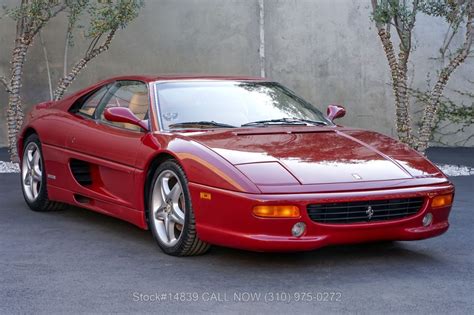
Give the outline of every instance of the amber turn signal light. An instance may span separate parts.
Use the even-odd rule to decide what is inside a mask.
[[[273,205],[269,206],[265,205],[261,205],[253,207],[253,213],[257,216],[262,217],[285,218],[296,218],[300,217],[300,212],[298,207],[289,205]]]
[[[440,195],[433,198],[431,203],[431,207],[434,208],[448,206],[452,204],[453,198],[453,194],[447,194],[443,195]]]

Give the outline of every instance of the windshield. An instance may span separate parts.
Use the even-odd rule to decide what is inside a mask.
[[[192,128],[198,125],[205,125],[205,127],[239,127],[246,124],[272,121],[272,124],[289,124],[293,121],[298,120],[321,122],[325,124],[331,124],[320,111],[278,83],[270,82],[207,81],[202,82],[192,81],[188,82],[179,82],[159,83],[157,87],[159,111],[161,115],[160,119],[162,123],[163,129]]]

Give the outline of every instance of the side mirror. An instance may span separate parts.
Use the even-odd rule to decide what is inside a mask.
[[[134,115],[132,111],[128,108],[122,107],[110,107],[112,108],[107,108],[104,113],[104,116],[108,121],[115,122],[127,123],[138,126],[146,131],[148,131],[148,126],[144,122]]]
[[[335,120],[335,119],[344,117],[346,113],[346,111],[344,107],[339,105],[329,105],[327,109],[327,118],[331,121]]]

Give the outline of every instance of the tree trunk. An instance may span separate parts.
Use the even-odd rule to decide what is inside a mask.
[[[27,51],[29,47],[29,41],[20,38],[16,41],[12,56],[12,74],[11,78],[9,98],[8,102],[7,119],[8,147],[10,155],[11,161],[16,162],[18,161],[17,142],[16,136],[22,125],[24,116],[23,112],[21,96],[22,79],[23,69]]]
[[[8,93],[10,93],[11,90],[9,81],[3,76],[0,76],[0,82],[4,87],[5,91]]]
[[[86,65],[89,60],[88,58],[84,58],[77,62],[71,70],[71,72],[65,77],[61,79],[54,93],[54,100],[56,101],[61,99],[69,86],[70,86],[80,72]]]
[[[437,82],[431,94],[429,102],[426,106],[424,111],[421,125],[420,129],[420,133],[417,145],[417,150],[423,154],[429,146],[429,142],[431,138],[437,115],[437,111],[439,106],[439,102],[442,95],[451,75],[456,69],[467,58],[468,52],[464,54],[462,53],[452,60],[450,64],[444,69],[441,72]]]
[[[99,55],[109,49],[111,41],[115,35],[116,30],[112,30],[108,35],[105,41],[98,47],[93,49],[88,53],[87,53],[85,57],[77,62],[72,69],[68,75],[62,78],[59,82],[57,87],[54,92],[54,100],[60,100],[64,95],[67,89],[72,83],[76,78],[77,76],[87,64],[91,60]]]
[[[11,76],[9,82],[4,78],[0,76],[0,81],[4,84],[6,89],[9,94],[7,114],[7,123],[8,147],[11,161],[15,162],[19,161],[17,146],[17,135],[22,126],[24,118],[23,107],[21,97],[21,92],[23,80],[23,70],[27,52],[34,38],[50,19],[56,16],[67,8],[67,4],[62,4],[55,12],[46,14],[36,18],[34,15],[29,14],[27,9],[25,13],[20,10],[20,16],[16,20],[16,34],[15,45],[12,53],[11,66]],[[26,9],[28,5],[33,5],[29,0],[21,0],[20,8]],[[50,1],[50,8],[58,4]]]
[[[413,147],[411,124],[410,110],[408,92],[408,75],[407,77],[408,70],[407,65],[408,57],[408,53],[402,50],[402,47],[400,47],[398,69],[398,79],[396,85],[398,97],[398,103],[396,107],[397,125],[397,133],[400,140],[401,141]]]
[[[52,81],[51,76],[51,70],[50,68],[48,54],[46,46],[44,40],[43,41],[42,31],[40,30],[38,34],[39,34],[40,41],[43,51],[44,58],[45,62],[47,75],[48,81],[48,86],[50,97],[51,102],[53,99]]]
[[[384,28],[378,25],[378,34],[381,40],[389,66],[391,73],[392,86],[395,100],[396,114],[396,127],[399,140],[409,145],[412,145],[411,132],[411,125],[409,113],[407,86],[407,69],[405,61],[407,57],[402,51],[399,55],[400,64],[397,60],[391,38],[390,33]]]
[[[473,27],[474,11],[474,0],[471,0],[467,8],[468,14],[466,25],[466,31],[465,40],[461,50],[460,50],[455,58],[453,58],[445,68],[441,70],[439,77],[431,93],[429,102],[425,108],[421,122],[421,126],[419,132],[419,137],[417,143],[417,150],[422,153],[424,153],[428,147],[433,131],[437,115],[437,111],[439,106],[439,102],[442,95],[451,75],[466,59],[469,54],[472,44],[474,33]]]

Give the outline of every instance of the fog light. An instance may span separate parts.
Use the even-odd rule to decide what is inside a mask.
[[[303,222],[298,222],[293,226],[291,231],[293,236],[295,237],[299,237],[303,235],[306,229],[306,224]]]
[[[263,205],[259,206],[255,206],[253,209],[253,213],[257,216],[262,217],[285,218],[296,218],[300,217],[299,208],[295,206],[285,205],[274,205],[272,206]]]
[[[427,213],[423,218],[422,223],[424,227],[428,226],[432,223],[433,215],[431,213]]]

